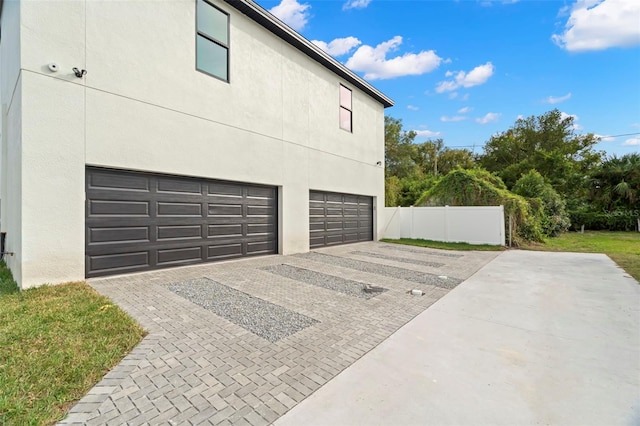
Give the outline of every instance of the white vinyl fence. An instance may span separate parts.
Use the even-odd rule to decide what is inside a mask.
[[[424,239],[447,242],[465,242],[471,244],[478,244],[505,245],[505,223],[503,206],[447,206],[443,207],[386,207],[382,216],[384,221],[383,238],[396,239],[403,238]]]

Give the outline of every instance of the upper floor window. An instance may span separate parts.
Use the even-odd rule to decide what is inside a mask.
[[[229,62],[229,15],[208,2],[204,0],[197,0],[197,8],[196,63],[197,69],[204,72],[228,82]]]
[[[344,86],[340,85],[339,88],[340,112],[340,128],[350,132],[352,132],[352,91]]]

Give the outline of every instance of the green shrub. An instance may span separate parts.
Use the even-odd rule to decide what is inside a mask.
[[[542,220],[542,211],[539,204],[532,205],[523,197],[507,190],[503,182],[496,176],[482,169],[465,170],[458,169],[449,173],[437,181],[437,183],[424,193],[416,203],[417,206],[488,206],[503,205],[507,221],[512,218],[512,242],[517,245],[524,241],[543,241]],[[509,228],[507,223],[507,233]]]
[[[541,232],[546,236],[556,236],[560,233],[566,231],[570,225],[570,218],[566,208],[566,203],[562,198],[544,178],[540,173],[535,170],[531,170],[527,173],[522,175],[515,184],[511,191],[526,198],[532,206],[538,219]]]
[[[637,230],[637,220],[640,216],[640,212],[635,210],[629,210],[599,211],[595,211],[586,205],[570,213],[571,218],[572,228],[579,231],[583,225],[586,230],[630,231]]]

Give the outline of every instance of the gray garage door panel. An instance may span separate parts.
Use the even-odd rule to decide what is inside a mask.
[[[87,209],[86,214],[86,277],[147,270],[166,267],[265,254],[275,254],[277,250],[277,188],[271,187],[182,177],[158,175],[87,167],[86,178]]]
[[[365,196],[317,191],[310,191],[309,211],[310,219],[310,247],[314,248],[363,241],[369,241],[373,239],[373,198]]]

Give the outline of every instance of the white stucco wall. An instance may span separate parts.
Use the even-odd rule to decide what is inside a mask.
[[[17,253],[13,256],[6,256],[5,261],[19,279],[21,275],[21,237],[20,233],[21,225],[21,133],[22,95],[20,75],[20,12],[19,3],[15,1],[5,1],[3,7],[1,27],[2,36],[0,43],[0,100],[2,104],[2,138],[0,176],[0,231],[6,232],[11,230],[5,250]]]
[[[84,167],[92,165],[275,185],[280,187],[280,252],[285,254],[308,251],[308,189],[353,193],[376,197],[376,213],[384,206],[384,170],[375,163],[384,160],[384,121],[382,105],[225,3],[215,3],[230,14],[230,83],[224,82],[195,70],[195,1],[123,2],[95,1],[21,2],[23,94],[22,116],[24,132],[21,138],[22,193],[19,198],[22,239],[22,287],[84,278]],[[353,134],[340,129],[338,123],[338,91],[340,82],[353,90]],[[79,80],[71,73],[71,67],[85,68],[88,74]],[[46,66],[55,61],[61,68],[57,73],[50,72]]]

